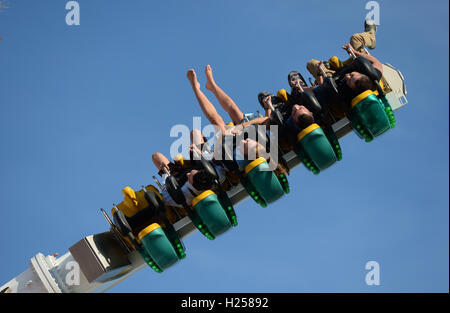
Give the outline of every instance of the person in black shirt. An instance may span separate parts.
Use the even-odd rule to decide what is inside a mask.
[[[348,103],[355,97],[366,90],[376,91],[376,86],[372,79],[370,79],[367,75],[354,71],[346,74],[343,70],[334,74],[333,77],[335,80],[339,91],[343,97],[343,100]],[[353,52],[356,57],[363,57],[370,61],[375,70],[378,82],[381,79],[383,71],[383,67],[381,62],[373,56],[354,50],[350,44],[341,47],[349,53]]]
[[[288,98],[288,103],[292,106],[295,104],[303,104],[303,102],[302,95],[303,91],[310,89],[315,89],[312,87],[308,87],[303,77],[299,72],[295,71],[291,71],[288,75],[288,82],[291,88],[291,93],[287,94]],[[307,109],[312,110],[312,107]]]
[[[292,104],[289,102],[285,102],[280,98],[266,91],[264,91],[258,94],[258,99],[260,104],[266,111],[266,116],[260,124],[270,125],[279,124],[274,119],[271,107],[281,113],[282,119],[282,125],[279,125],[279,138],[289,146],[295,145],[297,134],[302,130],[315,122],[314,114],[304,105],[300,102],[299,104]]]
[[[332,77],[336,83],[340,98],[344,105],[350,105],[352,99],[366,90],[376,91],[376,85],[370,77],[357,71],[346,71],[347,67],[342,68],[336,72],[332,71],[326,71],[323,62],[318,62],[316,66],[324,69],[325,75]],[[317,98],[322,105],[327,105],[331,113],[335,119],[339,119],[345,116],[345,114],[337,103],[335,103],[335,99],[330,99],[327,92],[323,86],[324,78],[320,69],[316,71],[311,71],[317,74],[316,77],[317,86],[315,86],[313,90]],[[362,57],[369,60],[375,70],[376,80],[381,80],[383,69],[382,63],[373,56],[357,51],[349,43],[341,47],[349,53],[353,53],[357,57]]]
[[[191,205],[192,199],[204,191],[213,188],[214,182],[214,176],[201,167],[195,166],[191,166],[188,168],[183,168],[169,161],[162,153],[157,152],[152,155],[152,160],[154,164],[159,171],[158,174],[163,178],[163,183],[161,193],[164,203],[167,205],[175,207],[181,207],[181,205],[175,202],[170,195],[165,186],[165,180],[169,174],[174,176],[186,199],[188,205]]]
[[[292,105],[289,104],[284,102],[281,98],[270,93],[266,91],[263,91],[258,94],[258,101],[263,109],[265,110],[265,115],[266,117],[270,117],[272,110],[270,107],[269,103],[271,104],[274,109],[279,110],[282,115],[284,119],[286,119],[291,115],[292,109]]]
[[[307,86],[307,85],[303,77],[299,72],[295,71],[291,71],[288,75],[288,81],[291,88],[291,93],[286,93],[287,100],[271,94],[266,91],[261,92],[258,96],[258,100],[260,104],[266,112],[265,116],[270,116],[272,112],[269,103],[269,101],[273,108],[279,111],[282,115],[284,121],[287,121],[291,117],[292,113],[292,109],[294,105],[304,106],[308,111],[313,112],[319,108],[309,107],[308,105],[304,100],[302,93],[307,90],[311,90],[313,93],[315,88]],[[314,95],[317,97],[322,95]],[[321,99],[318,99],[320,103]]]

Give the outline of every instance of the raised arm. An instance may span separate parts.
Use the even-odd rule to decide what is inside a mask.
[[[239,124],[228,130],[227,130],[225,134],[228,135],[234,135],[238,134],[244,129],[250,126],[255,124],[258,125],[266,125],[264,126],[270,125],[270,117],[265,116],[263,117],[259,117],[250,121],[240,124]]]
[[[242,124],[243,128],[245,128],[249,126],[254,124],[261,125],[267,125],[268,122],[270,122],[270,116],[266,116],[262,117],[259,117],[252,120],[244,123]]]
[[[356,55],[354,56],[359,57],[361,56],[367,59],[372,63],[373,67],[379,70],[381,74],[382,72],[383,74],[383,68],[382,64],[378,59],[373,56],[354,50],[350,44],[346,44],[346,45],[342,47],[345,50],[350,53],[351,51]]]

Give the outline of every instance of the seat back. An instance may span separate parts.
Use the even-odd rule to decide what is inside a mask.
[[[286,104],[288,101],[288,95],[286,90],[284,89],[280,89],[277,93],[277,97],[278,97],[283,100]]]
[[[372,80],[377,81],[378,76],[376,71],[371,62],[366,58],[362,56],[361,56],[354,59],[353,62],[346,66],[345,66],[332,77],[343,77],[345,74],[353,72],[358,72],[362,74],[366,75]]]
[[[317,114],[322,113],[323,109],[321,104],[320,104],[313,91],[311,90],[305,90],[302,94],[302,104],[310,110],[313,114]]]
[[[143,209],[147,208],[148,204],[145,198],[144,190],[135,191],[130,187],[126,186],[122,191],[124,197],[124,201],[116,206],[124,213],[127,218],[129,218],[135,215]],[[161,199],[162,198],[158,190],[153,186],[149,184],[146,188],[147,190],[152,191]]]
[[[186,203],[186,199],[181,189],[181,186],[179,186],[178,182],[174,176],[171,175],[166,178],[165,185],[169,194],[174,201],[179,204],[184,204]]]

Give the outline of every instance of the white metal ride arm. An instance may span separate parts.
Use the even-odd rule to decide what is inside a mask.
[[[25,271],[1,287],[0,292],[9,293],[78,293],[105,292],[137,272],[147,266],[137,251],[133,251],[126,254],[110,230],[106,232],[85,237],[69,249],[67,253],[59,257],[53,255],[45,256],[40,253],[30,259],[30,267]],[[406,91],[401,73],[390,65],[385,63],[383,75],[392,90],[387,95],[394,112],[407,103],[405,95]],[[188,217],[185,217],[173,225],[182,239],[197,230]],[[228,195],[234,205],[249,197],[244,188],[239,184],[229,191]],[[348,119],[344,118],[334,123],[333,128],[339,139],[352,131]],[[300,161],[292,150],[283,156],[291,169],[299,165]]]

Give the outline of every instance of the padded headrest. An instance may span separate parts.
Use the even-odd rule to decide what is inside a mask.
[[[128,186],[123,189],[122,188],[122,192],[124,197],[124,203],[131,209],[135,209],[138,205],[138,203],[135,191],[130,187],[129,188]]]
[[[321,112],[322,112],[322,107],[321,105],[314,94],[314,92],[312,90],[308,89],[309,90],[305,90],[302,94],[302,99],[304,104],[313,114],[317,114]]]
[[[271,114],[270,119],[273,123],[279,126],[282,126],[284,124],[284,120],[282,115],[280,111],[278,110],[273,110]]]
[[[182,154],[177,154],[174,158],[174,162],[179,164],[182,167],[184,167],[184,159]]]
[[[258,96],[258,100],[262,107],[263,106],[264,108],[263,103],[264,102],[262,102],[265,97],[269,96],[273,96],[274,95],[266,91],[263,91],[259,93]]]
[[[337,85],[334,79],[330,77],[326,77],[324,80],[323,87],[324,85],[325,90],[327,90],[329,97],[335,101],[339,95],[339,93]]]
[[[126,236],[127,235],[130,233],[132,233],[132,229],[127,220],[124,214],[119,210],[115,210],[114,214],[113,215],[113,219],[115,224],[118,228],[121,233]]]
[[[358,72],[366,75],[374,81],[378,81],[378,76],[375,69],[372,64],[369,60],[363,57],[359,57],[355,59],[354,63],[356,63],[357,69]]]
[[[152,210],[155,212],[161,210],[163,207],[164,209],[164,204],[161,199],[155,192],[147,190],[145,193],[145,198],[151,210]]]
[[[200,161],[199,159],[198,161],[201,167],[202,168],[206,170],[206,172],[213,176],[215,180],[218,180],[219,178],[217,171],[211,163],[211,162],[207,160],[202,157]]]
[[[177,204],[183,204],[187,201],[186,200],[180,186],[179,185],[175,177],[173,176],[168,176],[165,181],[165,185],[169,194],[172,198]]]
[[[338,73],[341,77],[348,73],[354,72],[358,72],[367,76],[374,81],[378,81],[378,76],[376,71],[372,64],[367,58],[360,56],[359,55],[352,63],[347,66],[346,66]]]
[[[233,152],[235,148],[235,142],[233,139],[233,145],[232,149],[230,149],[225,145],[220,145],[222,152],[222,164],[230,171],[234,172],[238,172],[239,171],[239,167],[234,158]]]
[[[161,216],[161,214],[164,214],[164,205],[162,201],[156,193],[148,189],[144,194],[145,195],[145,199],[148,203],[148,207],[140,211],[129,219],[130,226],[134,228],[146,222],[150,219],[157,216]]]
[[[284,89],[280,89],[277,93],[277,97],[278,97],[284,101],[286,103],[288,102],[288,98],[287,91]]]
[[[300,79],[302,83],[302,87],[308,86],[307,85],[306,80],[304,78],[299,72],[295,71],[291,71],[288,75],[288,81],[289,85],[290,85],[291,80],[293,76],[298,76]]]

